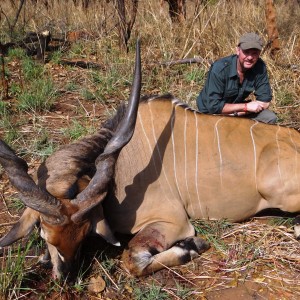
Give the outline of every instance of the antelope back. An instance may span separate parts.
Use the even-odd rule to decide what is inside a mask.
[[[274,189],[267,199],[263,196],[272,189],[267,170],[271,164],[276,166],[276,162],[280,161],[280,172],[275,170],[273,181],[280,183],[280,178],[292,184],[291,191],[299,187],[297,175],[300,171],[300,164],[295,164],[295,160],[299,160],[300,134],[295,130],[279,126],[260,123],[251,120],[221,116],[204,115],[190,108],[173,97],[169,95],[160,97],[151,98],[140,104],[135,132],[131,141],[122,151],[116,165],[115,194],[105,204],[110,224],[118,231],[135,233],[148,223],[157,220],[175,222],[174,212],[184,210],[189,217],[214,219],[225,218],[238,221],[252,216],[261,209],[271,207],[281,207],[285,204],[276,198]],[[284,191],[280,188],[278,192],[283,195]]]

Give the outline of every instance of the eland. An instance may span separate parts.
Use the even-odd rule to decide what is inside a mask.
[[[133,236],[123,254],[124,267],[134,275],[141,276],[169,267],[186,263],[209,248],[209,244],[197,236],[190,220],[203,218],[209,220],[225,218],[232,221],[242,221],[267,208],[277,208],[285,212],[300,213],[300,134],[296,130],[276,125],[269,125],[246,119],[201,114],[170,95],[151,97],[140,99],[141,79],[140,49],[137,44],[136,65],[133,86],[127,109],[122,105],[115,116],[104,123],[97,133],[65,146],[51,155],[38,169],[35,182],[29,175],[27,163],[21,158],[4,142],[0,142],[0,162],[8,174],[11,183],[19,193],[21,199],[27,207],[20,219],[0,241],[0,246],[4,247],[29,234],[36,224],[40,223],[41,235],[46,241],[53,269],[53,276],[58,278],[69,273],[73,262],[77,259],[81,243],[89,233],[96,233],[114,245],[119,245],[114,233],[132,234]],[[298,216],[295,223],[296,238],[300,237]],[[48,254],[44,259],[50,259]]]

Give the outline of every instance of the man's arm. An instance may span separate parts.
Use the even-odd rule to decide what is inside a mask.
[[[225,104],[223,107],[222,112],[222,114],[232,114],[236,113],[240,116],[244,115],[248,113],[258,113],[265,109],[267,109],[269,106],[269,102],[255,101],[250,101],[252,102],[238,103],[234,104],[226,103]]]

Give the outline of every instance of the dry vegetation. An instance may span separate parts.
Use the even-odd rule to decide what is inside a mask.
[[[138,36],[142,39],[143,81],[142,94],[157,94],[169,92],[193,106],[211,61],[234,52],[238,38],[243,32],[256,31],[267,41],[264,0],[251,0],[187,1],[187,18],[184,24],[172,24],[168,14],[168,2],[151,0],[140,0],[135,23],[128,46],[128,53],[119,47],[118,17],[112,1],[90,1],[90,7],[84,9],[79,0],[75,6],[73,1],[48,1],[48,8],[43,4],[47,1],[26,1],[16,24],[12,29],[19,1],[6,1],[0,3],[0,40],[2,44],[19,41],[30,31],[40,32],[46,29],[51,32],[53,39],[49,44],[56,51],[47,51],[44,63],[36,62],[17,49],[10,51],[5,57],[5,69],[9,95],[6,100],[4,86],[0,91],[0,137],[5,140],[28,161],[32,174],[40,162],[59,146],[97,129],[101,122],[112,114],[117,105],[128,97],[132,74],[135,41]],[[195,223],[198,232],[210,240],[213,248],[193,262],[181,267],[162,271],[146,278],[134,279],[120,269],[120,250],[103,244],[97,248],[94,241],[85,248],[85,261],[76,282],[70,285],[51,281],[49,272],[36,265],[37,258],[43,252],[43,244],[37,235],[25,241],[1,251],[0,264],[0,299],[124,299],[300,299],[300,244],[293,238],[290,219],[265,218],[251,220],[241,224],[231,224],[224,221],[217,222],[201,221]],[[274,58],[270,56],[270,48],[266,47],[262,56],[267,63],[274,95],[273,108],[283,125],[300,129],[300,7],[297,1],[276,0],[275,4],[281,48]],[[0,169],[0,237],[5,233],[22,212],[22,208],[4,173]],[[95,63],[98,68],[82,68],[63,65],[64,61]],[[200,63],[167,65],[163,63],[187,58],[199,58]],[[72,43],[61,42],[67,38],[72,36]],[[69,31],[77,31],[71,35]]]

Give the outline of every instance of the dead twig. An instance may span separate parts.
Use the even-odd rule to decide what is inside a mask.
[[[206,60],[200,57],[196,57],[194,58],[188,58],[179,60],[164,62],[160,63],[160,65],[166,66],[170,66],[174,65],[183,64],[202,63],[207,63],[211,64],[211,62],[210,60]]]
[[[25,2],[25,0],[21,0],[20,3],[18,10],[13,23],[10,28],[11,32],[11,35],[14,28],[15,27],[20,15],[22,9]]]
[[[6,209],[8,214],[9,214],[10,217],[15,218],[20,216],[13,215],[11,214],[7,206],[5,198],[3,194],[3,191],[2,193],[1,191],[0,196],[2,199],[4,205]]]
[[[76,67],[87,69],[103,69],[105,68],[101,65],[93,62],[87,61],[82,61],[80,60],[76,61],[62,60],[61,59],[60,64],[65,65]]]
[[[4,227],[7,226],[13,226],[13,225],[17,223],[15,222],[9,222],[7,223],[1,223],[0,226]]]
[[[97,259],[95,259],[97,263],[108,278],[118,291],[119,289],[119,288],[117,284],[116,284],[112,278],[101,264]]]

